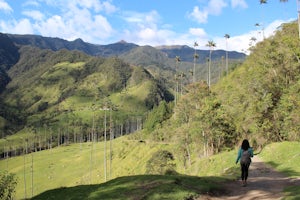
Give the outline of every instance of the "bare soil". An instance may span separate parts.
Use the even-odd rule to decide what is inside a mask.
[[[254,156],[251,164],[249,170],[249,176],[247,181],[248,183],[246,187],[243,187],[241,181],[239,180],[228,182],[223,185],[224,191],[220,192],[217,196],[201,196],[198,200],[202,199],[213,200],[255,200],[253,199],[262,200],[269,200],[267,199],[278,200],[284,198],[283,189],[286,187],[296,185],[300,185],[300,178],[289,178],[282,174],[276,171],[270,166],[264,163],[258,156]]]

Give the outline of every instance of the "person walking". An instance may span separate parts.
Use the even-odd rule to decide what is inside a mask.
[[[249,141],[246,139],[244,139],[241,146],[238,151],[237,159],[236,160],[236,165],[240,160],[241,172],[242,186],[246,186],[247,184],[248,173],[250,164],[251,164],[251,157],[253,157],[253,150],[250,146]]]

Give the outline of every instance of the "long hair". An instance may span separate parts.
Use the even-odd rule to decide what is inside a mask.
[[[246,139],[244,139],[242,143],[241,148],[246,151],[247,150],[249,149],[250,145],[248,140]]]

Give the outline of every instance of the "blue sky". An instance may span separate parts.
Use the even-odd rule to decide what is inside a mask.
[[[149,45],[153,46],[166,45],[187,45],[192,47],[195,41],[199,44],[198,49],[207,49],[206,45],[209,40],[213,40],[216,44],[218,49],[226,49],[226,42],[224,35],[229,33],[228,50],[244,51],[249,48],[250,37],[256,37],[258,42],[263,39],[263,36],[268,37],[272,35],[278,26],[282,23],[296,20],[297,16],[297,0],[290,0],[286,3],[282,3],[278,0],[268,0],[267,4],[260,4],[259,0],[0,0],[0,32],[4,33],[23,34],[34,34],[51,37],[59,37],[70,41],[75,39],[80,38],[87,42],[97,44],[108,44],[117,42],[123,40],[141,45]],[[255,26],[255,24],[260,24],[260,26]]]

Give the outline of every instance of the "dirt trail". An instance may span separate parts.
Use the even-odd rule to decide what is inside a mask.
[[[285,187],[295,185],[300,185],[300,178],[296,179],[289,178],[278,172],[274,170],[269,166],[262,162],[260,158],[254,155],[249,171],[248,183],[246,187],[242,187],[240,180],[227,183],[224,187],[227,192],[223,192],[226,194],[221,194],[221,196],[215,197],[209,197],[201,198],[199,199],[221,200],[252,200],[256,199],[263,200],[271,199],[273,200],[282,199],[283,195],[282,191]]]

